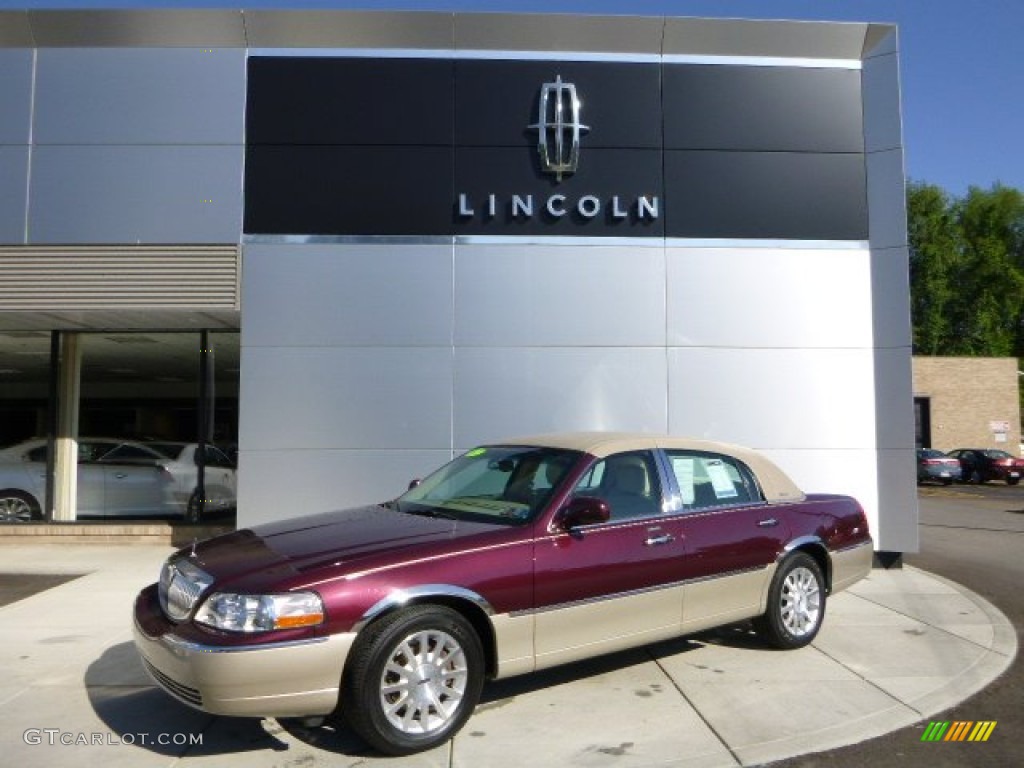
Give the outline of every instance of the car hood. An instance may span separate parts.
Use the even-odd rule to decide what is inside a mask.
[[[293,582],[324,567],[352,572],[368,567],[399,561],[443,545],[448,548],[451,542],[509,530],[506,526],[401,513],[389,507],[376,505],[294,519],[245,529],[208,540],[181,552],[215,578],[218,584],[244,581],[245,589],[258,589],[283,582]]]

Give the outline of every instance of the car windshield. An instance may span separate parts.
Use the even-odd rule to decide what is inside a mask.
[[[402,512],[512,524],[524,523],[530,520],[544,507],[570,468],[582,455],[578,452],[551,448],[510,446],[488,446],[473,449],[446,465],[396,500],[395,505]]]

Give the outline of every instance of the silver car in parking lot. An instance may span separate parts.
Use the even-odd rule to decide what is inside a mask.
[[[178,515],[187,516],[197,508],[197,443],[154,443],[104,438],[78,438],[77,515],[83,517],[136,517]],[[46,487],[47,441],[41,438],[23,442],[0,451],[0,522],[24,522],[41,519]],[[207,446],[205,475],[206,509],[229,509],[235,506],[235,469],[226,455],[214,446]]]

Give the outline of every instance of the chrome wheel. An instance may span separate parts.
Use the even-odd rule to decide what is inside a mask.
[[[465,695],[469,672],[465,652],[457,640],[446,632],[429,629],[416,632],[403,639],[392,651],[382,674],[380,684],[380,704],[389,723],[402,733],[412,735],[428,734],[443,729],[457,713]]]
[[[19,495],[13,495],[0,498],[0,522],[27,522],[33,519],[35,515],[33,507],[26,499]]]
[[[346,663],[337,715],[374,748],[391,755],[405,755],[436,747],[452,737],[465,723],[472,713],[480,696],[486,669],[486,657],[478,634],[467,617],[447,606],[423,604],[411,606],[378,619],[361,632]]]
[[[795,637],[801,637],[814,632],[820,620],[821,612],[821,589],[815,574],[805,567],[798,567],[790,571],[783,582],[781,593],[781,620],[788,632]]]
[[[827,583],[823,575],[823,565],[807,552],[798,551],[791,554],[780,563],[770,586],[764,614],[753,621],[755,627],[768,643],[780,649],[795,649],[805,646],[813,641],[822,625],[826,608]]]

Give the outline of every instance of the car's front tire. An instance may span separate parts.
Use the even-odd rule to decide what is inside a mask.
[[[780,649],[796,649],[809,644],[817,634],[824,618],[826,602],[826,587],[820,566],[814,558],[804,552],[797,552],[787,558],[780,564],[770,587],[766,612],[756,620],[755,625],[758,631],[767,642]]]
[[[29,494],[15,490],[0,491],[0,522],[27,522],[41,519],[41,509],[38,502]]]
[[[417,605],[383,618],[368,627],[358,640],[347,665],[343,681],[340,707],[343,718],[355,732],[374,748],[389,755],[404,755],[433,748],[452,737],[468,720],[479,699],[484,677],[484,655],[480,640],[471,624],[459,613],[445,606]]]

